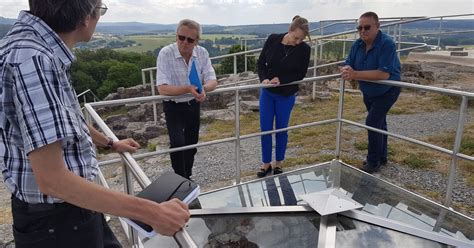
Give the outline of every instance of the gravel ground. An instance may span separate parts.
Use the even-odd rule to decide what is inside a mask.
[[[234,143],[224,143],[199,149],[195,161],[193,178],[205,191],[231,184],[235,173]],[[443,110],[438,112],[407,115],[396,115],[388,117],[389,129],[393,132],[415,138],[443,132],[455,130],[458,116],[457,111]],[[428,191],[437,191],[444,197],[447,179],[445,175],[435,171],[418,170],[394,164],[389,162],[388,166],[384,166],[377,176],[396,184],[405,187],[409,186]],[[260,164],[260,146],[259,137],[241,141],[241,164],[243,180],[255,178],[255,174]],[[474,206],[474,189],[467,186],[466,182],[462,175],[458,175],[453,194],[453,202],[462,206]],[[168,155],[163,155],[149,159],[139,161],[145,172],[152,180],[163,172],[171,170]],[[121,166],[111,165],[103,168],[104,174],[112,188],[121,190]],[[6,223],[0,223],[0,248],[2,243],[11,240],[11,224],[7,219]],[[9,205],[9,194],[0,183],[0,196],[2,211]],[[119,232],[118,237],[123,240],[124,236],[120,231],[117,220],[112,219],[111,224],[114,230]],[[166,137],[158,140],[158,149],[168,147],[168,142]],[[295,148],[288,148],[287,157],[297,156]],[[474,111],[470,108],[467,121],[474,122]],[[363,159],[364,155],[355,150],[353,156]],[[354,132],[366,132],[358,128],[345,127]],[[468,216],[474,216],[474,212],[464,211]],[[205,132],[204,126],[201,132]]]

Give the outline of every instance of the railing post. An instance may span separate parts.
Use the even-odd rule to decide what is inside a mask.
[[[322,60],[323,52],[323,41],[321,41],[320,46],[321,46],[320,49],[320,60]],[[323,31],[324,27],[322,27],[321,26],[320,31],[321,36],[323,36]]]
[[[235,55],[233,56],[234,60],[234,75],[237,75],[237,55]]]
[[[342,128],[343,122],[342,124],[343,112],[344,102],[345,84],[345,80],[341,79],[340,80],[339,98],[338,113],[338,123],[336,137],[336,159],[340,160],[341,146],[341,140]]]
[[[132,174],[129,170],[125,162],[123,160],[122,165],[122,166],[124,185],[124,189],[126,194],[130,195],[134,195],[133,186],[133,181]],[[128,233],[129,239],[134,247],[138,247],[138,235],[136,231],[130,226],[128,226]]]
[[[236,184],[240,184],[241,174],[241,168],[240,153],[240,107],[239,90],[235,90],[235,115],[234,113],[235,120],[235,138],[236,136],[235,145],[235,149],[234,149],[236,165]]]
[[[244,70],[246,73],[247,69],[247,54],[244,54],[244,63],[245,61]],[[244,49],[245,53],[247,50],[247,40],[243,41],[245,42]]]
[[[345,53],[346,55],[346,41],[343,41],[343,54],[342,58],[345,59],[346,57]]]
[[[313,77],[316,77],[317,75],[317,69],[318,61],[317,63],[318,57],[318,46],[319,40],[315,39],[314,52],[314,62]],[[314,101],[316,97],[316,82],[313,82],[312,87],[312,100]]]
[[[398,50],[402,49],[401,48],[402,31],[402,24],[399,24],[398,27]],[[399,50],[398,55],[399,59],[400,57],[401,52]]]
[[[441,50],[440,42],[442,31],[442,27],[443,17],[441,17],[440,20],[439,27],[439,31],[437,45],[437,47],[438,45],[437,50]]]
[[[155,89],[155,85],[153,81],[154,81],[153,70],[150,70],[150,81],[152,96],[155,96],[156,94]],[[156,103],[155,101],[152,102],[153,106],[154,120],[154,125],[157,125],[158,123],[158,117]]]
[[[146,75],[144,70],[141,71],[142,77],[142,85],[145,86],[146,86]]]
[[[458,124],[456,134],[451,162],[450,171],[447,187],[446,193],[445,206],[450,208],[452,199],[452,192],[456,178],[458,159],[457,153],[459,153],[463,134],[464,129],[464,125],[466,118],[466,114],[467,110],[468,100],[466,96],[463,96],[460,108],[459,115]]]

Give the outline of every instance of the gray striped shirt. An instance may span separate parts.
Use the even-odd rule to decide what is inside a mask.
[[[15,197],[30,203],[45,203],[62,202],[62,200],[45,195],[40,192],[34,177],[30,162],[27,155],[34,150],[57,141],[62,143],[64,163],[71,172],[88,180],[93,180],[99,171],[93,143],[74,90],[70,81],[69,69],[75,57],[58,35],[52,30],[40,19],[23,10],[9,32],[0,42],[0,166],[6,185]]]

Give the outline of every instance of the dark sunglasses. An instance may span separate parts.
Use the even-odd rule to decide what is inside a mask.
[[[188,37],[180,35],[177,35],[177,36],[180,41],[184,41],[185,40],[189,43],[193,43],[197,40],[189,37]]]
[[[371,29],[371,25],[366,25],[364,26],[358,26],[357,29],[358,31],[362,31],[363,28],[365,31],[369,31]]]
[[[95,8],[97,8],[100,10],[99,14],[100,12],[100,16],[101,16],[105,15],[108,9],[106,5],[105,4],[101,4],[101,6]]]

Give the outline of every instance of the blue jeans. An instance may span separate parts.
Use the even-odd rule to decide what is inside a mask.
[[[278,94],[272,93],[265,89],[262,89],[260,93],[260,123],[261,131],[268,131],[273,130],[274,120],[276,129],[286,128],[288,125],[291,112],[295,102],[295,95],[287,96],[283,96]],[[286,147],[287,149],[288,135],[286,131],[284,132],[279,132],[275,134],[276,138],[276,161],[283,161],[285,157]],[[262,159],[262,163],[270,163],[272,160],[272,135],[261,135]]]
[[[380,96],[374,97],[368,97],[364,94],[364,103],[368,112],[366,120],[366,125],[372,127],[387,131],[387,126],[386,117],[388,112],[393,105],[397,100],[399,96],[401,89],[398,87],[393,87],[384,94]],[[379,166],[381,162],[387,161],[387,136],[373,131],[368,131],[368,149],[367,162],[368,166],[374,167],[374,168]]]

